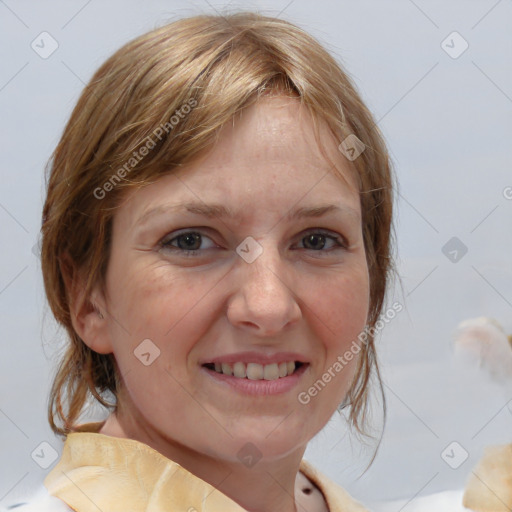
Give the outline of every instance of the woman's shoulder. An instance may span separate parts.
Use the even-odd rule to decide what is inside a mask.
[[[68,512],[73,511],[64,502],[57,498],[50,495],[45,487],[41,486],[37,491],[25,499],[21,499],[7,506],[0,506],[0,512]]]

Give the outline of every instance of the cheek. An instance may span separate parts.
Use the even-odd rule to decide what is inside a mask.
[[[303,295],[309,298],[305,301],[317,328],[323,333],[323,338],[328,346],[327,348],[339,348],[351,343],[359,334],[363,330],[366,323],[369,309],[369,291],[367,274],[363,268],[359,271],[341,274],[333,274],[322,279],[314,278],[305,286],[305,290],[309,290],[307,295]]]
[[[169,265],[159,263],[152,267],[140,267],[123,273],[121,268],[111,274],[110,312],[113,319],[110,329],[115,357],[131,400],[145,414],[168,414],[169,400],[162,400],[162,390],[172,398],[173,407],[186,406],[190,397],[177,382],[188,382],[189,353],[208,327],[212,314],[212,308],[207,299],[218,280],[196,274],[191,276],[186,273],[173,271]],[[187,388],[194,393],[193,383],[187,383]],[[145,359],[143,354],[150,354]]]
[[[297,402],[308,412],[307,416],[316,431],[320,430],[335,412],[340,403],[344,400],[356,374],[357,365],[361,355],[359,336],[366,324],[369,307],[369,284],[366,267],[360,266],[360,270],[343,273],[335,273],[322,279],[316,278],[304,282],[304,290],[309,290],[307,303],[308,320],[318,344],[324,351],[310,379],[298,393]]]
[[[111,295],[110,304],[112,316],[115,320],[112,333],[116,358],[126,359],[127,336],[130,340],[131,353],[144,339],[151,339],[165,355],[175,356],[179,353],[186,355],[197,338],[205,327],[212,315],[212,305],[209,297],[215,294],[216,285],[222,276],[200,273],[177,271],[166,264],[159,263],[151,267],[141,265],[123,273],[121,269],[111,275]]]
[[[200,286],[191,287],[189,279],[182,273],[176,272],[167,264],[161,262],[150,264],[145,263],[145,258],[140,258],[140,262],[130,264],[124,273],[121,267],[118,272],[113,272],[111,276],[111,289],[115,289],[111,301],[112,306],[116,308],[119,313],[127,318],[134,328],[139,329],[137,323],[142,315],[146,320],[148,313],[152,318],[156,317],[167,323],[170,329],[174,317],[179,315],[181,311],[185,311],[188,305],[194,298],[201,286],[200,282],[194,283]],[[148,326],[153,325],[148,321],[143,323]]]

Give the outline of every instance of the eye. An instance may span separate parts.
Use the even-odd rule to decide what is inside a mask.
[[[179,255],[190,256],[199,256],[202,251],[219,247],[210,238],[200,231],[189,230],[178,233],[173,233],[162,240],[159,244],[161,248]],[[347,244],[343,237],[335,233],[318,229],[312,229],[304,234],[300,240],[298,248],[303,249],[321,254],[327,254],[334,250],[347,248]]]
[[[201,250],[217,247],[215,243],[207,236],[197,231],[186,231],[174,236],[171,238],[164,239],[160,244],[161,247],[168,250],[177,251],[189,255],[197,254]],[[206,247],[202,244],[207,240],[210,242]]]
[[[326,252],[338,248],[346,248],[346,244],[342,238],[338,235],[320,230],[314,230],[307,233],[301,240],[303,243],[305,249],[320,252]]]

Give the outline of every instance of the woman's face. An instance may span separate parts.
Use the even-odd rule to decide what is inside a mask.
[[[323,125],[321,131],[326,150],[345,178],[340,179],[316,146],[312,122],[297,100],[278,96],[262,99],[221,131],[217,146],[201,159],[129,195],[114,217],[112,245],[103,304],[107,310],[96,350],[114,353],[122,377],[123,393],[120,398],[119,422],[130,421],[131,436],[157,444],[164,441],[218,459],[236,460],[252,450],[270,460],[304,448],[307,442],[324,426],[341,403],[355,375],[358,356],[349,361],[343,357],[365,325],[369,306],[369,280],[362,235],[359,192],[349,163],[337,148],[338,144]]]

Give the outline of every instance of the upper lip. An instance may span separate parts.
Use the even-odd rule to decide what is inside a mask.
[[[264,353],[245,351],[247,352],[242,352],[224,355],[201,361],[201,365],[209,363],[222,363],[233,364],[237,362],[251,363],[255,363],[263,365],[292,361],[298,362],[307,363],[306,358],[300,354],[291,352],[281,352],[269,355]]]

